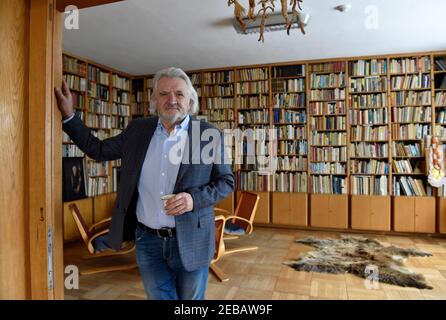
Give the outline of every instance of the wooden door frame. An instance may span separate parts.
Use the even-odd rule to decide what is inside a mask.
[[[63,10],[68,5],[76,5],[79,9],[99,5],[110,3],[118,1],[102,0],[91,1],[77,0],[46,0],[33,0],[28,2],[30,6],[29,39],[29,64],[28,85],[29,97],[28,120],[29,124],[28,135],[28,177],[27,186],[29,198],[28,202],[29,286],[28,298],[43,300],[64,299],[63,227],[62,178],[62,155],[61,151],[62,139],[62,128],[61,115],[57,108],[54,92],[54,85],[60,86],[62,78],[62,46]]]

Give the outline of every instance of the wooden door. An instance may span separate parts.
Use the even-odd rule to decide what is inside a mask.
[[[433,197],[417,197],[415,200],[415,231],[418,232],[434,233],[436,231],[435,198]]]
[[[311,226],[316,227],[328,227],[329,225],[328,215],[329,207],[329,203],[328,198],[329,200],[330,195],[320,194],[310,194],[311,204]]]
[[[415,197],[400,196],[396,196],[394,199],[394,231],[407,232],[415,232]]]
[[[370,229],[371,223],[371,211],[370,213],[371,205],[370,196],[356,195],[351,195],[351,207],[352,229],[366,230]]]
[[[329,195],[328,222],[328,226],[332,228],[343,228],[348,229],[348,195]]]
[[[390,196],[370,196],[370,230],[390,231],[391,227],[391,209]]]

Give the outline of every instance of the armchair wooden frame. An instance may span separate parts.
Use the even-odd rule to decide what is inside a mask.
[[[242,236],[249,235],[253,232],[253,224],[258,205],[260,200],[260,196],[254,193],[244,191],[240,193],[240,198],[236,207],[234,214],[228,211],[220,208],[214,208],[216,214],[223,214],[225,218],[225,226],[228,220],[238,225],[243,228],[244,228],[245,232]],[[247,251],[256,250],[259,248],[256,246],[250,246],[248,247],[244,247],[225,250],[224,254],[228,254]],[[224,241],[229,240],[239,239],[241,237],[237,235],[232,235],[224,234]]]
[[[124,255],[133,252],[136,248],[134,243],[125,244],[121,249],[116,251],[111,249],[104,252],[96,253],[92,242],[100,236],[105,235],[110,231],[108,227],[111,221],[111,218],[104,219],[92,225],[88,228],[76,204],[73,203],[69,205],[69,209],[84,242],[90,255],[82,257],[88,259],[111,256]],[[137,267],[136,262],[131,264],[126,264],[93,268],[89,270],[81,271],[81,275],[112,271],[125,270],[131,269]]]
[[[224,232],[225,217],[223,215],[219,215],[215,217],[215,252],[214,257],[211,262],[210,267],[211,272],[214,274],[219,281],[228,281],[229,279],[224,273],[215,263],[224,255],[225,251],[225,245],[223,240]]]

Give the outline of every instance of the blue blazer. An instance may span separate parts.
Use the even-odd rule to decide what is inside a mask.
[[[215,127],[208,123],[196,120],[192,117],[188,127],[189,140],[185,147],[189,150],[189,163],[181,163],[173,193],[186,192],[191,194],[194,204],[193,211],[175,217],[178,246],[183,265],[186,270],[192,271],[209,264],[214,254],[215,248],[215,227],[213,206],[218,202],[228,196],[234,189],[234,177],[230,166],[222,161],[209,163],[200,159],[201,150],[210,142],[192,143],[192,128],[200,127],[200,135],[206,129]],[[137,185],[147,150],[158,123],[158,117],[141,118],[131,121],[128,126],[121,134],[101,141],[92,135],[90,131],[76,115],[72,120],[63,125],[63,129],[83,152],[96,161],[104,161],[121,159],[120,182],[107,241],[114,249],[119,249],[124,241],[134,239],[137,220],[136,215],[136,202],[138,198]],[[223,138],[218,142],[223,150]]]

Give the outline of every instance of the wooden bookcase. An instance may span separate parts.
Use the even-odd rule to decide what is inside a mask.
[[[306,64],[287,64],[285,65],[275,65],[271,67],[271,80],[272,114],[274,134],[277,144],[277,161],[274,165],[274,172],[272,176],[272,224],[307,226],[308,222],[307,216],[308,202],[308,136],[306,90]],[[295,208],[300,208],[298,213],[293,212]]]
[[[309,143],[310,147],[309,156],[309,169],[311,197],[311,226],[318,227],[348,228],[348,168],[347,164],[348,122],[346,103],[346,61],[337,61],[335,62],[315,63],[309,64],[309,77],[308,81],[309,93]]]
[[[427,182],[426,161],[427,155],[425,150],[426,144],[426,137],[432,133],[433,122],[432,93],[432,59],[430,55],[406,55],[399,57],[389,57],[389,69],[390,97],[392,112],[392,181],[394,200],[394,231],[431,232],[436,232],[435,205],[435,200],[432,196],[432,189]]]
[[[391,227],[390,192],[390,155],[389,151],[390,135],[390,111],[387,93],[388,88],[387,81],[387,58],[380,59],[350,60],[348,64],[349,85],[348,90],[348,105],[350,136],[349,155],[351,199],[351,224],[353,229],[376,230],[389,231]]]
[[[131,118],[131,76],[85,59],[64,52],[63,57],[63,71],[64,77],[72,92],[73,100],[76,112],[95,136],[102,139],[117,135],[127,126]],[[87,223],[93,223],[111,215],[118,184],[120,164],[120,160],[104,162],[97,162],[84,155],[73,143],[64,132],[63,137],[62,155],[66,157],[84,157],[86,186],[86,194],[87,198],[74,201],[80,209]],[[65,202],[64,207],[65,241],[70,241],[80,237],[67,206],[73,202]]]

